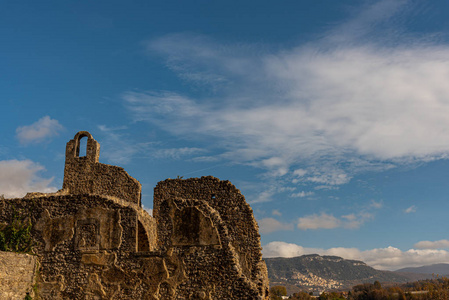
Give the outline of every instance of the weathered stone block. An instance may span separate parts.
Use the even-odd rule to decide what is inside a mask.
[[[4,300],[11,299],[24,299],[27,293],[33,294],[33,288],[35,277],[36,262],[37,258],[33,255],[8,252],[0,252],[0,299]]]

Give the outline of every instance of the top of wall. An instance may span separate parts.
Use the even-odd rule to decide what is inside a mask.
[[[141,205],[141,184],[134,178],[129,175],[123,168],[115,166],[99,163],[100,145],[92,136],[88,131],[80,131],[67,143],[66,150],[66,157],[64,173],[63,189],[72,194],[92,194],[112,196],[133,203]],[[87,138],[86,152],[86,156],[80,156],[80,146],[82,138]]]

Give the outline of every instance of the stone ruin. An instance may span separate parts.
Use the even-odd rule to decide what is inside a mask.
[[[47,194],[31,192],[21,199],[0,199],[0,223],[9,224],[18,216],[32,222],[31,234],[36,262],[34,288],[29,287],[29,293],[39,299],[268,299],[268,282],[266,266],[262,258],[258,227],[251,209],[238,189],[228,181],[222,181],[211,176],[186,179],[169,179],[159,182],[154,190],[153,217],[141,208],[141,185],[122,168],[99,163],[100,144],[86,131],[81,131],[67,143],[63,187],[59,192]],[[80,158],[80,139],[87,137],[86,156]],[[3,285],[0,289],[0,295],[7,287]],[[19,297],[10,299],[23,299],[25,295]]]

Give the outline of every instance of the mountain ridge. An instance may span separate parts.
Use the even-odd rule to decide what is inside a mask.
[[[438,264],[426,265],[418,267],[412,267],[404,268],[394,271],[396,272],[400,272],[424,274],[428,274],[449,275],[449,264],[447,263],[440,263]]]
[[[289,258],[264,258],[267,265],[269,279],[271,285],[284,285],[293,292],[300,290],[304,290],[316,292],[320,292],[324,290],[347,290],[358,284],[367,283],[372,283],[376,281],[387,284],[399,283],[403,283],[427,277],[417,273],[409,274],[400,272],[377,270],[358,260],[349,260],[336,256],[323,256],[316,254],[309,254],[301,256]]]

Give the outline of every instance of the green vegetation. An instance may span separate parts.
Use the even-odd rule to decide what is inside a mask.
[[[286,288],[283,286],[274,286],[270,288],[270,300],[282,300],[282,296],[286,296],[287,294]]]
[[[313,299],[324,300],[437,300],[449,300],[449,277],[436,277],[435,279],[423,280],[405,284],[392,286],[384,288],[379,281],[375,281],[373,284],[369,283],[361,284],[355,286],[348,292],[323,292],[318,298],[312,297],[311,293],[309,293],[302,291],[295,293],[288,298],[292,300],[309,300]],[[270,289],[270,299],[282,299],[277,292],[282,290],[283,286],[275,286]]]
[[[334,292],[332,292],[328,293],[324,292],[317,298],[320,300],[346,300],[342,293]]]
[[[394,286],[387,288],[382,288],[379,282],[375,282],[374,284],[363,284],[354,286],[347,299],[352,300],[394,300],[429,300],[440,299],[444,300],[449,299],[449,279],[444,277],[430,280],[423,280],[398,286]]]
[[[315,299],[312,294],[314,293],[308,293],[303,291],[299,291],[301,292],[295,293],[288,299],[297,300],[310,300]]]
[[[32,225],[30,220],[26,221],[25,218],[19,218],[16,214],[12,222],[9,224],[0,224],[0,251],[7,251],[16,252],[27,253],[31,251],[32,243],[31,233],[30,233]]]

